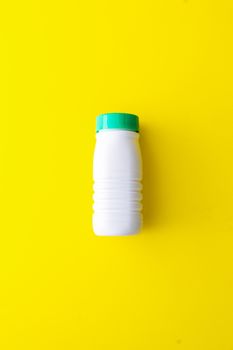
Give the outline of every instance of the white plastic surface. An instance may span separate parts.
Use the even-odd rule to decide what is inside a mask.
[[[130,235],[138,233],[142,225],[142,203],[141,205],[142,196],[141,192],[142,188],[141,179],[142,181],[142,165],[140,148],[139,143],[139,134],[135,132],[131,131],[115,129],[106,129],[99,131],[96,135],[96,144],[94,156],[93,176],[94,178],[94,201],[93,228],[96,235],[101,236],[119,236]]]

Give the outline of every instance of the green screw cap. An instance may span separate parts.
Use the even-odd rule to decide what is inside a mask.
[[[102,114],[97,117],[96,120],[96,132],[98,132],[103,129],[121,129],[130,131],[139,132],[139,119],[137,115],[126,113],[105,113],[107,114]]]

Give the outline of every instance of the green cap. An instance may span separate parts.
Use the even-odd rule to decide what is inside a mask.
[[[98,132],[103,129],[121,129],[130,131],[139,132],[139,119],[137,115],[126,113],[105,113],[107,114],[102,114],[97,117],[96,120],[96,132]]]

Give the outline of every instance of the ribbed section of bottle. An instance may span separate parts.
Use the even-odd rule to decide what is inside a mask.
[[[128,235],[137,233],[141,227],[142,223],[142,217],[141,213],[142,207],[142,183],[138,180],[124,180],[106,179],[104,180],[96,180],[94,184],[94,193],[93,197],[94,201],[93,209],[94,209],[93,223],[96,234],[103,235]]]

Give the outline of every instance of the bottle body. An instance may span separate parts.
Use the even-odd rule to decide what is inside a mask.
[[[142,163],[139,142],[139,133],[132,131],[116,129],[109,129],[98,132],[96,136],[96,144],[94,156],[93,174],[94,182],[94,201],[93,228],[96,235],[105,236],[120,236],[138,233],[142,225],[142,203],[141,205],[142,196],[141,192],[142,188],[141,179],[142,181]]]

